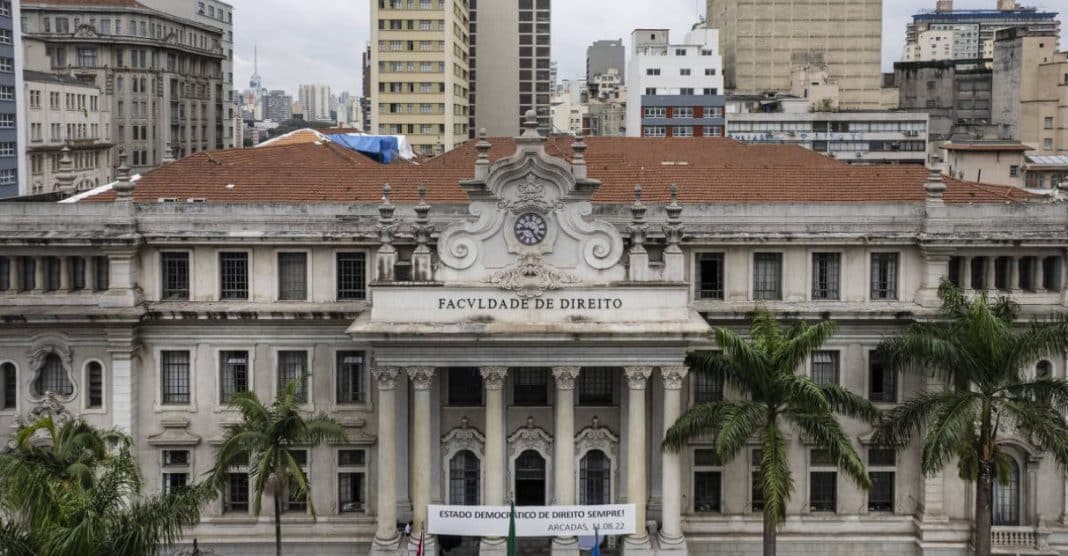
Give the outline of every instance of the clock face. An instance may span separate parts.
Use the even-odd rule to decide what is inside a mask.
[[[526,213],[517,218],[514,229],[517,238],[522,244],[530,246],[535,245],[541,242],[545,239],[547,232],[547,225],[544,219],[541,215],[534,213]]]

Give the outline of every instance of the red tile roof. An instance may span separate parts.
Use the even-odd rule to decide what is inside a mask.
[[[852,166],[796,146],[744,144],[723,138],[587,138],[588,175],[603,182],[593,201],[604,203],[631,203],[635,184],[643,186],[643,200],[652,203],[668,202],[670,185],[678,184],[680,203],[725,203],[924,202],[927,171],[919,166]],[[161,198],[203,198],[211,202],[336,202],[379,203],[383,184],[391,183],[395,203],[415,202],[419,184],[427,184],[430,203],[464,203],[469,199],[457,182],[472,178],[477,153],[471,140],[449,153],[418,163],[397,162],[385,167],[362,155],[331,143],[297,143],[253,149],[238,149],[199,153],[145,174],[137,183],[133,197],[140,202],[155,202]],[[945,200],[951,203],[1000,203],[1030,199],[1034,196],[1016,188],[975,184],[946,178]],[[509,138],[491,138],[490,159],[501,159],[515,152],[515,141]],[[547,153],[571,159],[571,138],[553,138],[546,143]],[[109,191],[84,199],[88,201],[111,201],[115,195]]]

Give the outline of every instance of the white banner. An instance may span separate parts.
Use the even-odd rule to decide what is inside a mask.
[[[636,530],[636,511],[634,505],[600,505],[596,506],[559,506],[539,507],[523,506],[515,508],[516,537],[593,536],[596,530],[603,536],[635,534]],[[438,535],[493,537],[504,537],[508,536],[510,506],[443,506],[429,505],[428,510],[428,533]]]

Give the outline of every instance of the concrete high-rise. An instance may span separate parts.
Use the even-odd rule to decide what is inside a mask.
[[[468,139],[469,117],[469,8],[467,0],[448,0],[409,2],[377,0],[371,2],[371,131],[376,133],[406,135],[415,152],[427,155],[439,154],[449,150]]]
[[[523,114],[530,109],[538,113],[539,129],[548,134],[551,119],[550,110],[552,89],[550,31],[551,0],[470,0],[471,69],[471,114],[472,130],[485,128],[491,136],[513,136],[518,134]]]
[[[848,2],[830,2],[826,0],[707,0],[709,27],[720,29],[720,49],[723,55],[727,90],[735,93],[750,94],[771,91],[785,92],[791,90],[791,76],[798,68],[821,67],[826,69],[829,78],[839,85],[841,108],[846,109],[876,109],[881,107],[881,68],[882,0],[852,0]]]
[[[600,40],[593,42],[586,50],[586,84],[593,85],[596,75],[606,75],[613,69],[617,70],[621,85],[626,83],[625,62],[626,54],[622,39],[614,40]]]
[[[288,95],[282,90],[273,90],[262,97],[264,118],[270,120],[279,122],[292,118],[292,105],[293,101],[292,96]]]
[[[27,192],[27,181],[24,173],[19,170],[20,162],[25,160],[25,141],[23,105],[25,101],[22,80],[22,60],[21,29],[15,22],[19,21],[19,2],[0,2],[0,198],[10,197]]]
[[[303,84],[299,86],[299,100],[303,107],[303,115],[305,120],[310,121],[331,121],[332,119],[330,107],[331,89],[328,85],[314,84]]]
[[[1059,37],[1061,25],[1056,12],[1022,6],[1011,0],[991,0],[988,9],[955,9],[952,0],[939,0],[936,5],[936,9],[915,14],[906,29],[905,61],[923,61],[945,59],[993,59],[995,35],[997,31],[1010,28],[1022,29],[1030,32],[1049,33]],[[947,51],[944,46],[930,43],[946,42],[946,34],[953,47]]]

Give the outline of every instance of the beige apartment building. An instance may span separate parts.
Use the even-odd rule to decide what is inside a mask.
[[[830,79],[839,84],[842,109],[883,109],[881,98],[881,64],[882,0],[829,1],[825,0],[707,0],[708,27],[720,29],[720,48],[723,58],[727,90],[741,94],[752,94],[773,91],[785,92],[791,90],[791,75],[797,68],[811,66],[824,67]]]
[[[1057,52],[1058,35],[1052,31],[1030,32],[1018,29],[1006,29],[997,33],[994,48],[992,123],[1004,129],[1006,135],[1030,146],[1040,154],[1062,154],[1068,152],[1068,52]]]
[[[468,139],[469,121],[469,8],[467,0],[372,0],[371,5],[371,128],[379,133],[406,135],[416,153],[431,155],[446,152]]]

